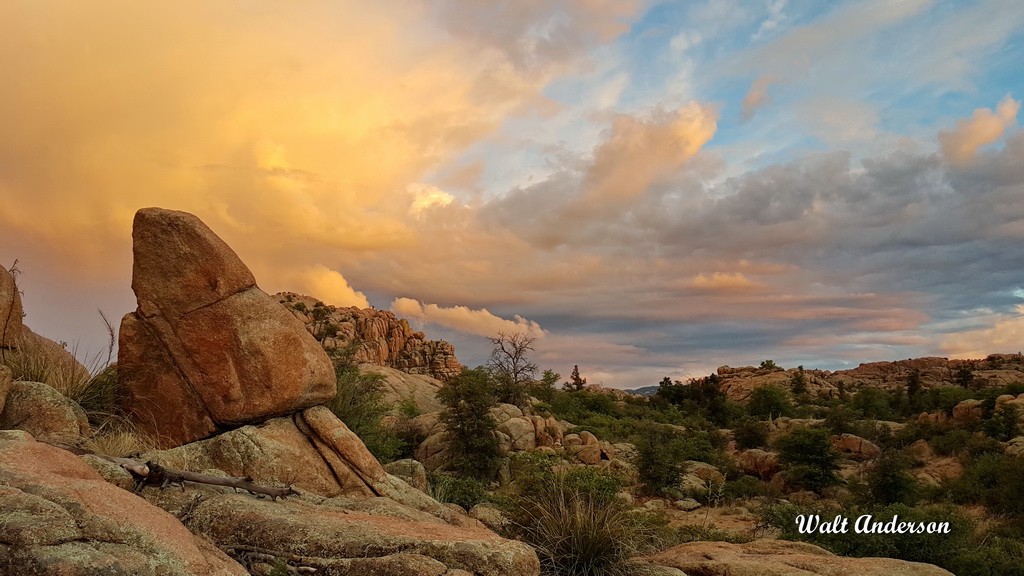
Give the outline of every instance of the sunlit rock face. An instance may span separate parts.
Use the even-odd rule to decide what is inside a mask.
[[[336,392],[333,367],[326,353],[298,320],[258,287],[252,274],[236,254],[199,219],[188,213],[147,207],[136,214],[133,231],[133,287],[139,307],[122,320],[119,342],[119,377],[125,392],[124,403],[141,426],[164,446],[178,445],[212,435],[217,431],[289,413],[330,400]]]

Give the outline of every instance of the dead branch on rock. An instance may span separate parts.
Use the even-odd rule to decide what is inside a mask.
[[[191,482],[201,484],[223,486],[244,490],[252,494],[260,494],[269,496],[274,500],[292,495],[299,494],[290,486],[282,488],[264,486],[253,483],[252,477],[224,477],[187,471],[177,470],[163,467],[151,461],[141,464],[135,461],[131,461],[133,465],[119,464],[131,473],[135,481],[135,493],[140,493],[147,485],[157,485],[162,489],[171,486],[181,486],[184,490],[184,482]]]
[[[253,483],[252,477],[225,477],[167,468],[150,461],[143,463],[133,459],[96,454],[86,450],[68,445],[56,443],[52,445],[80,455],[90,454],[119,465],[133,476],[134,483],[133,492],[139,494],[146,486],[155,485],[163,489],[169,486],[180,486],[184,491],[184,482],[231,487],[237,490],[244,490],[251,494],[269,496],[274,500],[292,495],[300,495],[299,491],[290,486],[284,488],[263,486]]]

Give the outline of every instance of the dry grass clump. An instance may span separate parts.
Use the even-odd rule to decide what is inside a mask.
[[[108,414],[98,417],[103,420],[95,429],[93,436],[87,441],[83,447],[95,453],[118,457],[125,457],[143,453],[157,448],[155,441],[127,418],[114,414]]]
[[[634,557],[652,552],[660,548],[662,543],[662,524],[647,514],[628,507],[600,488],[601,478],[590,478],[593,474],[588,471],[583,474],[561,473],[546,477],[544,482],[533,483],[529,492],[524,493],[510,506],[508,535],[530,544],[537,552],[544,576],[629,576],[645,574],[650,566],[629,561]]]

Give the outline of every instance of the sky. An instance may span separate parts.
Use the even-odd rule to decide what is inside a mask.
[[[567,377],[575,364],[590,382],[627,389],[772,359],[784,367],[843,369],[865,362],[927,356],[970,358],[1024,349],[1024,139],[1020,111],[1024,88],[1024,4],[1016,0],[877,0],[822,2],[807,0],[398,0],[266,1],[7,0],[0,7],[0,193],[0,264],[18,267],[28,326],[71,347],[88,363],[106,347],[100,310],[115,320],[136,307],[131,288],[131,221],[138,208],[156,206],[195,213],[236,250],[266,292],[294,290],[334,304],[393,310],[433,337],[450,341],[465,365],[483,364],[495,333],[525,332],[535,338],[535,361]]]

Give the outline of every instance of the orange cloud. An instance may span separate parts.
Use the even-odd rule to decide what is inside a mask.
[[[485,309],[474,310],[465,306],[441,307],[434,304],[424,305],[416,300],[408,298],[397,298],[392,303],[390,308],[395,314],[425,323],[432,323],[455,329],[467,333],[490,337],[495,336],[499,333],[521,333],[540,338],[546,334],[539,324],[516,315],[514,320],[508,320],[497,316]]]
[[[609,137],[596,148],[593,163],[588,173],[585,194],[588,199],[596,202],[633,197],[644,193],[653,182],[668,176],[712,139],[717,129],[718,114],[712,107],[693,102],[672,113],[658,113],[648,119],[619,114],[612,123]]]
[[[316,264],[346,265],[375,251],[417,246],[416,212],[445,201],[441,196],[419,198],[410,213],[409,186],[500,126],[502,119],[539,95],[544,79],[519,73],[501,53],[438,34],[429,23],[429,5],[412,3],[398,11],[393,4],[347,0],[294,7],[264,0],[231,6],[192,0],[159,6],[123,0],[106,3],[102,12],[70,0],[43,4],[7,3],[0,7],[0,52],[20,56],[0,60],[0,83],[17,89],[0,90],[0,245],[30,247],[32,253],[18,253],[24,261],[44,261],[78,279],[90,275],[101,282],[124,269],[133,213],[142,206],[161,206],[197,213],[251,264],[300,277]]]
[[[939,131],[938,138],[942,154],[949,163],[956,167],[962,167],[970,164],[979,148],[996,141],[1012,126],[1016,123],[1016,118],[1021,106],[1021,102],[1013,99],[1008,95],[999,102],[995,112],[988,108],[976,109],[970,119],[959,120],[953,129]]]
[[[940,345],[941,350],[951,358],[971,359],[984,357],[989,354],[999,352],[1010,353],[1019,352],[1024,342],[1024,305],[1017,305],[1016,314],[1008,315],[1002,315],[994,319],[990,327],[976,330],[967,331],[949,335],[944,338]]]
[[[716,292],[728,292],[747,291],[760,287],[760,285],[752,281],[741,273],[724,273],[716,272],[709,275],[701,273],[696,276],[689,282],[688,287],[701,291]]]
[[[750,120],[758,109],[770,101],[767,92],[769,86],[780,81],[778,77],[771,75],[761,75],[752,82],[749,90],[742,102],[743,112],[742,116],[744,120]]]
[[[364,294],[352,288],[342,274],[323,265],[316,265],[307,267],[297,268],[288,270],[282,275],[280,270],[273,271],[266,275],[266,290],[271,293],[281,291],[293,291],[314,296],[328,304],[342,307],[353,306],[361,308],[366,308],[370,306]],[[257,277],[258,283],[263,286],[263,282]]]

